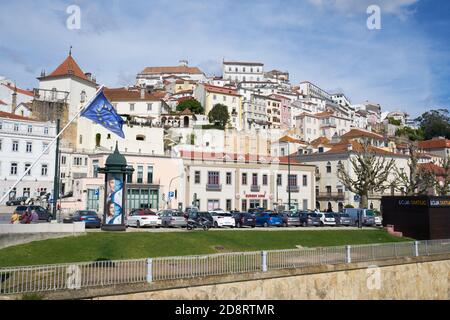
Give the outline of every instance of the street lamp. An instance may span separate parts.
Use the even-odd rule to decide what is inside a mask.
[[[168,191],[167,198],[167,208],[170,209],[171,209],[171,198],[169,197],[170,193],[171,185],[173,181],[174,180],[178,178],[183,178],[184,176],[183,172],[181,175],[174,177],[170,180]]]

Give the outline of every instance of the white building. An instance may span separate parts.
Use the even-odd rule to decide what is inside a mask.
[[[142,87],[152,87],[156,88],[163,87],[164,78],[172,76],[176,76],[176,77],[197,82],[203,83],[207,81],[206,75],[197,67],[188,67],[188,61],[181,61],[179,66],[148,67],[138,74],[136,78],[136,82],[137,86]]]
[[[30,166],[56,135],[56,127],[54,123],[46,122],[42,122],[10,113],[0,112],[0,193],[2,197],[16,181]],[[9,198],[24,196],[37,197],[43,192],[52,192],[54,174],[55,152],[55,144],[42,157],[18,185],[14,193],[10,194]]]
[[[303,95],[312,96],[310,97],[321,98],[319,99],[330,101],[331,99],[331,94],[322,89],[318,86],[308,81],[304,81],[299,84],[300,90],[301,90]]]
[[[351,104],[350,100],[344,95],[346,94],[340,93],[336,93],[331,95],[331,99],[336,103],[343,107],[349,107]]]
[[[264,81],[264,64],[256,62],[247,62],[227,61],[223,61],[223,73],[222,78],[225,80],[229,80],[234,82],[251,81]]]
[[[30,103],[33,99],[33,91],[26,90],[19,88],[8,79],[0,80],[0,111],[18,114],[19,115],[23,115],[16,110],[18,106],[24,103]]]

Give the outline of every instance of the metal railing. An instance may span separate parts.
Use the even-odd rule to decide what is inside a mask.
[[[0,294],[16,294],[68,290],[125,284],[144,283],[150,283],[156,281],[162,281],[255,272],[263,272],[274,270],[300,268],[312,266],[341,264],[355,262],[366,262],[405,257],[426,256],[435,254],[450,253],[450,240],[429,240],[427,241],[401,242],[393,243],[296,249],[204,255],[177,257],[168,257],[115,261],[98,261],[92,262],[4,268],[0,268]]]

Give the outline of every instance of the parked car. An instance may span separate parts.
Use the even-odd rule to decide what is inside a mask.
[[[323,226],[336,226],[336,223],[335,218],[333,213],[320,213],[318,214],[321,222],[322,227]]]
[[[156,214],[156,213],[149,209],[136,209],[131,211],[126,220],[126,226],[134,226],[138,228],[147,226],[156,227],[160,227],[161,225],[161,217]]]
[[[161,221],[162,227],[185,227],[187,224],[187,222],[182,212],[181,212],[177,210],[172,210],[168,209],[166,210],[162,210],[157,214],[161,217]]]
[[[98,215],[97,212],[90,210],[81,210],[74,212],[72,215],[67,218],[63,218],[63,223],[83,222],[85,223],[85,227],[100,228],[101,226],[101,219]]]
[[[259,212],[255,214],[256,220],[256,225],[265,227],[272,226],[277,226],[279,227],[283,225],[283,219],[281,215],[272,211],[273,212]]]
[[[215,210],[210,212],[211,215],[213,219],[213,225],[215,228],[224,227],[235,227],[235,220],[232,215],[232,214],[225,211],[221,209],[217,209]]]
[[[336,225],[343,226],[348,226],[352,225],[352,221],[349,215],[345,213],[334,213],[334,216],[336,221]]]
[[[40,206],[31,205],[29,206],[18,206],[15,210],[19,215],[21,218],[27,210],[32,213],[32,210],[36,210],[37,213],[40,221],[45,221],[50,222],[52,219],[52,214],[46,209]]]
[[[19,198],[8,200],[6,203],[7,206],[21,205],[25,205],[28,199],[28,197],[17,197]]]
[[[382,217],[377,215],[374,217],[375,225],[378,226],[382,226]]]
[[[321,221],[319,216],[318,213],[313,212],[309,211],[301,211],[299,214],[299,218],[301,225],[301,226],[305,227],[312,226],[319,226],[321,225]]]
[[[282,213],[283,217],[283,226],[301,226],[300,217],[300,212],[294,212],[286,211]]]
[[[360,221],[362,225],[369,226],[374,226],[375,224],[375,216],[373,210],[369,209],[350,208],[346,208],[345,210],[344,208],[344,213],[349,214],[349,215],[352,220],[352,225],[358,226]]]
[[[253,228],[256,226],[256,216],[249,213],[243,212],[237,212],[233,214],[232,214],[235,221],[235,225],[237,228],[241,228],[245,226],[249,226]]]

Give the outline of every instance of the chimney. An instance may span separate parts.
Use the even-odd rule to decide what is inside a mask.
[[[85,76],[89,79],[88,80],[92,81],[92,73],[88,72],[86,74],[85,72]]]
[[[140,91],[140,97],[141,99],[145,99],[145,88],[142,88],[141,86]]]
[[[17,88],[15,85],[14,92],[12,94],[11,112],[14,113],[15,113],[17,106]]]

